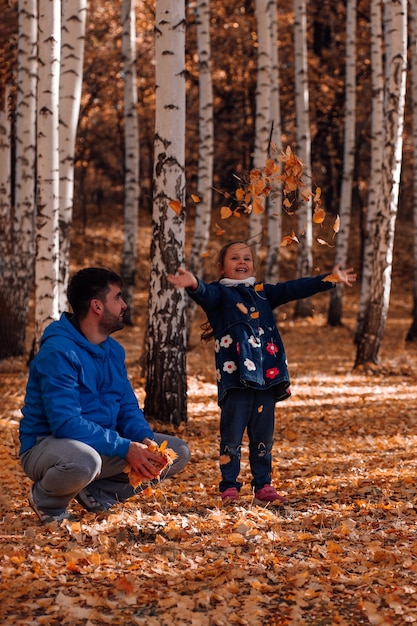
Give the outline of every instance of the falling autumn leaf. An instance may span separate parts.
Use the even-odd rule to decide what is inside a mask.
[[[260,214],[264,213],[265,209],[264,205],[261,200],[260,200],[257,198],[256,197],[253,203],[253,210],[255,214]]]
[[[325,218],[325,212],[323,208],[315,208],[313,214],[313,223],[320,224],[324,222]]]
[[[334,223],[333,227],[334,235],[335,235],[339,232],[340,228],[340,218],[341,217],[337,216]]]
[[[326,246],[331,248],[335,247],[324,240],[320,238],[317,238],[318,243],[319,243],[324,246]]]
[[[293,234],[284,236],[282,240],[280,245],[283,246],[287,246],[292,244],[293,242],[298,243],[299,243],[299,241],[294,232],[291,233]]]
[[[224,206],[220,208],[221,219],[228,219],[233,213],[229,206]]]
[[[194,194],[191,194],[191,196],[192,200],[196,203],[200,203],[201,202],[201,198],[198,196]]]
[[[181,212],[182,208],[181,202],[178,200],[173,200],[168,203],[170,208],[175,212],[177,216],[179,216]]]

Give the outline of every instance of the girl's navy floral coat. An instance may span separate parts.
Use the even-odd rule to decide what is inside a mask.
[[[326,275],[298,279],[275,284],[245,283],[234,286],[226,286],[219,281],[208,284],[198,279],[198,288],[194,291],[187,289],[189,295],[206,313],[214,334],[214,344],[219,404],[229,389],[251,386],[260,390],[276,386],[276,401],[287,399],[290,394],[289,388],[290,382],[284,346],[275,321],[273,310],[277,307],[286,303],[311,296],[334,287],[334,283],[322,281]]]

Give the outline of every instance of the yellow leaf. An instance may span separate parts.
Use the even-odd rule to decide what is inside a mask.
[[[323,222],[325,218],[325,212],[323,208],[315,208],[313,215],[313,223],[319,224]]]
[[[216,223],[215,224],[216,231],[215,232],[217,236],[219,236],[223,235],[226,231]]]
[[[224,206],[220,208],[221,219],[228,219],[232,214],[233,213],[229,206]]]
[[[290,235],[284,236],[282,240],[280,245],[282,246],[286,246],[291,244],[294,242],[299,243],[299,241],[294,232]]]
[[[322,279],[322,282],[331,282],[336,283],[340,282],[340,279],[338,275],[336,274],[330,274],[328,275]]]
[[[153,440],[148,447],[151,452],[159,456],[161,460],[160,463],[149,461],[155,468],[155,478],[159,476],[162,471],[165,467],[170,466],[177,457],[177,455],[174,450],[167,448],[167,441],[163,441],[160,446]],[[129,482],[135,489],[144,482],[148,482],[148,478],[139,474],[128,464],[124,467],[124,472],[128,474]]]
[[[255,214],[260,214],[264,213],[264,206],[262,202],[262,201],[257,198],[255,198],[253,202],[253,210]]]
[[[244,536],[239,533],[231,533],[228,538],[229,543],[233,546],[241,545],[246,543],[246,540]]]
[[[191,197],[194,202],[197,203],[201,202],[201,198],[198,196],[194,194],[191,194]]]
[[[245,190],[241,188],[240,188],[236,190],[236,198],[238,201],[242,201],[245,197]]]
[[[335,246],[333,246],[324,240],[320,238],[318,238],[317,241],[322,245],[333,248]]]
[[[177,214],[175,215],[180,215],[182,208],[181,202],[178,200],[173,200],[169,202],[169,207]]]
[[[337,216],[334,223],[333,228],[335,234],[337,234],[339,232],[340,228],[340,217],[338,214]]]

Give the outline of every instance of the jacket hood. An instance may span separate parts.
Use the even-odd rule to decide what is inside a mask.
[[[42,336],[40,344],[42,346],[54,340],[57,340],[62,343],[62,342],[67,340],[80,346],[89,352],[93,357],[102,358],[104,353],[108,352],[108,343],[110,338],[107,338],[102,344],[96,345],[87,340],[83,334],[71,323],[72,313],[65,312],[61,315],[60,319],[53,322],[46,328]]]

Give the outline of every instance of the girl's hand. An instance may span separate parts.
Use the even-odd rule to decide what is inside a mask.
[[[176,288],[188,288],[195,291],[198,287],[198,282],[196,277],[192,273],[187,271],[180,267],[175,275],[171,274],[167,274],[168,281]]]
[[[332,275],[338,278],[336,282],[341,283],[347,286],[351,287],[354,282],[356,282],[357,275],[352,268],[344,270],[340,270],[341,264],[339,263],[333,268]]]

